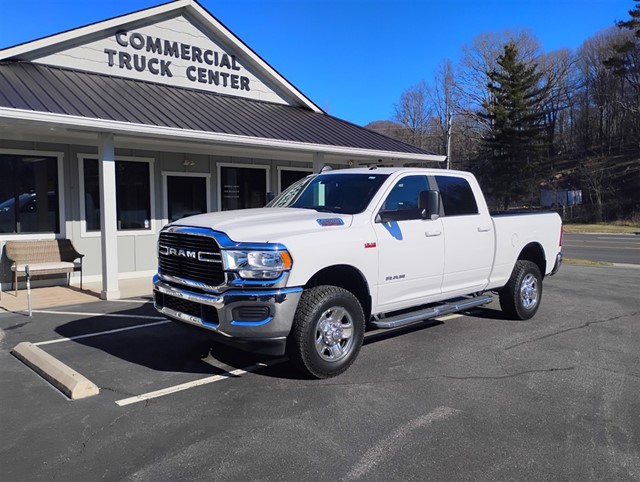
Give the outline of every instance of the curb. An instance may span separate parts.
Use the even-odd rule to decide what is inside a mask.
[[[20,342],[11,352],[14,356],[27,365],[62,392],[70,399],[75,400],[97,395],[99,392],[99,388],[85,377],[36,346],[29,342]]]

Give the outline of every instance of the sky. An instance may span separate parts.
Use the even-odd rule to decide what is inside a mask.
[[[362,125],[378,120],[393,120],[395,107],[402,93],[422,80],[430,82],[445,59],[458,60],[464,45],[469,45],[478,34],[510,30],[529,29],[540,41],[543,53],[563,48],[578,49],[583,42],[597,33],[629,18],[628,11],[634,8],[634,0],[200,0],[199,3],[317,105],[332,115]],[[0,0],[0,49],[164,3],[157,0]]]

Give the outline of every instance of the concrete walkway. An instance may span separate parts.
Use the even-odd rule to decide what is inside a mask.
[[[32,309],[43,309],[60,306],[100,301],[101,281],[91,283],[84,283],[82,291],[77,285],[36,288],[31,290]],[[151,277],[120,280],[119,287],[122,299],[141,296],[152,297],[152,282]],[[27,289],[19,289],[17,297],[14,290],[2,291],[0,302],[0,310],[10,312],[23,312],[28,310]]]

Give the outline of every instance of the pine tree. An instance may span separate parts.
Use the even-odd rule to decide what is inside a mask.
[[[540,166],[543,144],[543,100],[548,91],[542,84],[542,76],[538,71],[536,63],[526,63],[521,57],[517,45],[511,42],[504,45],[503,51],[497,60],[498,67],[486,74],[490,80],[488,87],[492,100],[482,105],[485,110],[482,115],[489,123],[490,128],[483,140],[488,168],[482,177],[493,196],[500,201],[505,210],[511,203],[528,201],[537,195],[539,187]]]

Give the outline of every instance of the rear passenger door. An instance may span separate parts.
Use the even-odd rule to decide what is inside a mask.
[[[482,290],[486,285],[492,268],[495,246],[493,224],[484,202],[478,203],[477,198],[482,195],[477,188],[477,182],[472,182],[478,192],[475,192],[469,180],[462,176],[458,176],[453,175],[436,175],[430,180],[432,187],[439,190],[442,202],[441,218],[443,226],[445,247],[442,292],[453,295],[466,294]]]

